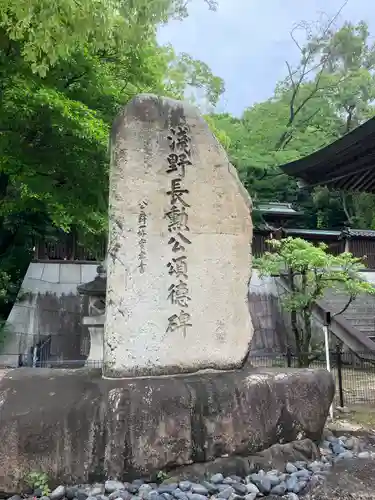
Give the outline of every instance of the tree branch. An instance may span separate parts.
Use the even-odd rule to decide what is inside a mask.
[[[337,19],[348,2],[348,0],[345,0],[338,11],[328,22],[323,31],[316,41],[315,47],[310,47],[307,51],[299,44],[295,35],[295,31],[301,27],[308,32],[307,40],[313,40],[314,38],[307,23],[299,23],[291,30],[290,35],[293,41],[301,54],[301,63],[299,68],[293,71],[287,60],[286,62],[288,73],[288,78],[290,82],[292,93],[289,105],[289,117],[285,130],[277,141],[275,147],[276,150],[281,150],[291,141],[292,135],[290,129],[294,122],[297,115],[304,107],[317,93],[320,89],[320,81],[324,71],[330,59],[330,53],[324,55],[319,62],[311,67],[308,66],[312,63],[316,52],[316,48],[321,41],[325,40],[332,26]],[[315,72],[319,68],[321,69],[315,79],[315,85],[309,95],[304,98],[300,104],[296,107],[296,100],[302,85],[306,78],[311,72]],[[299,74],[297,80],[295,77]]]
[[[64,88],[67,89],[74,83],[75,83],[88,73],[85,71],[81,73],[81,74],[73,76],[67,79],[64,84]]]
[[[355,300],[356,296],[351,295],[347,303],[339,312],[335,313],[332,317],[335,317],[339,315],[344,313],[349,307],[354,300]]]

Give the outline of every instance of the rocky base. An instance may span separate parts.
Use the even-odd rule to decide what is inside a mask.
[[[44,471],[54,483],[90,482],[106,477],[128,480],[197,463],[209,463],[223,456],[250,456],[277,443],[284,443],[306,438],[316,441],[320,439],[334,391],[333,377],[325,370],[265,370],[248,367],[238,371],[219,373],[213,372],[188,376],[121,380],[103,380],[100,372],[87,370],[29,369],[9,370],[0,381],[0,399],[3,403],[0,409],[0,491],[18,491],[29,471]]]
[[[101,483],[81,485],[60,485],[52,491],[47,491],[46,485],[27,490],[23,496],[28,500],[99,500],[254,500],[263,497],[267,500],[298,500],[301,495],[308,500],[362,500],[375,498],[372,492],[372,472],[374,463],[371,459],[375,457],[372,445],[367,450],[366,441],[348,436],[335,437],[328,434],[319,448],[308,439],[283,445],[275,445],[267,450],[247,459],[247,472],[228,475],[224,469],[219,473],[218,465],[224,466],[228,471],[228,464],[234,465],[233,459],[223,459],[214,463],[217,472],[209,474],[206,464],[196,464],[194,468],[182,467],[175,476],[158,473],[153,480],[136,479],[129,483],[111,479]],[[20,495],[14,495],[10,500],[21,500]],[[206,475],[198,480],[197,475]],[[189,478],[188,473],[194,474]]]

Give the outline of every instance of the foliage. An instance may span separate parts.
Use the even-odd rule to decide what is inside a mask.
[[[48,484],[49,480],[47,474],[42,472],[31,472],[27,475],[26,479],[26,483],[32,488],[37,490],[37,488],[41,490],[43,496],[49,496],[51,492],[51,491]]]
[[[5,300],[7,300],[8,295],[9,287],[11,283],[11,279],[10,275],[3,270],[0,269],[0,299]]]
[[[187,15],[187,3],[183,0],[60,0],[53,2],[42,0],[19,0],[15,3],[11,0],[0,0],[0,25],[2,42],[8,45],[8,41],[17,42],[22,57],[35,73],[45,76],[51,66],[62,60],[68,60],[80,47],[93,46],[98,50],[121,49],[142,42],[158,22],[166,22],[169,17],[183,17]],[[217,3],[213,0],[205,0],[209,7],[214,10]]]
[[[168,474],[164,471],[159,471],[156,477],[158,482],[162,483],[162,482],[167,480],[169,478]]]
[[[337,256],[327,253],[327,246],[323,244],[316,246],[302,239],[289,237],[281,240],[272,240],[268,241],[274,251],[265,253],[262,257],[256,260],[256,265],[259,271],[260,276],[277,276],[284,275],[288,281],[288,290],[282,300],[282,305],[290,314],[292,328],[295,340],[297,358],[300,366],[307,366],[315,358],[311,348],[312,336],[312,314],[315,301],[323,297],[324,293],[327,289],[345,293],[349,298],[347,304],[338,314],[342,314],[354,299],[361,293],[369,293],[375,295],[375,289],[370,283],[363,281],[359,273],[363,266],[361,259],[355,258],[349,253],[343,253]]]
[[[297,24],[290,33],[300,56],[300,62],[294,67],[287,62],[286,77],[276,85],[274,95],[268,100],[246,109],[239,119],[226,114],[211,116],[217,128],[223,130],[230,140],[228,151],[231,160],[237,168],[242,180],[252,196],[255,204],[259,201],[277,201],[297,204],[306,214],[300,219],[300,225],[309,228],[341,228],[345,225],[361,228],[375,228],[375,198],[371,195],[349,195],[344,193],[330,192],[323,188],[308,190],[299,189],[295,180],[283,175],[277,166],[304,157],[334,141],[375,114],[374,104],[375,88],[375,47],[366,24],[362,22],[355,25],[346,21],[341,27],[337,27],[337,17],[311,25],[305,22]]]
[[[224,88],[222,80],[214,75],[203,62],[194,60],[186,54],[177,54],[168,46],[159,46],[156,39],[157,26],[172,17],[187,16],[187,2],[180,0],[110,0],[60,0],[48,4],[43,0],[21,0],[15,3],[8,0],[0,0],[0,151],[0,270],[10,277],[15,288],[29,262],[35,238],[52,234],[58,230],[67,231],[76,230],[87,246],[95,246],[99,235],[107,230],[108,169],[108,136],[112,121],[120,108],[138,93],[146,92],[181,97],[187,90],[198,89],[203,100],[215,105]],[[7,308],[0,296],[0,317],[6,315]],[[215,8],[214,0],[205,0],[210,8]]]

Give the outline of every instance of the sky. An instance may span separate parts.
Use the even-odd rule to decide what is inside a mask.
[[[271,96],[278,81],[286,76],[286,60],[297,63],[299,54],[290,36],[290,32],[294,25],[300,21],[317,21],[323,13],[333,18],[345,1],[343,0],[220,0],[217,12],[210,11],[203,0],[192,0],[189,17],[182,21],[174,21],[159,30],[159,42],[164,43],[171,43],[177,52],[187,52],[196,59],[202,60],[209,65],[213,73],[225,79],[226,91],[217,108],[217,112],[228,112],[240,117],[244,109]],[[354,22],[365,20],[369,25],[371,34],[375,37],[375,12],[373,0],[348,0],[340,16],[340,22],[348,20]]]

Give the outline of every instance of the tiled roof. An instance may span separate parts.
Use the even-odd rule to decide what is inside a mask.
[[[325,185],[332,189],[355,192],[366,192],[375,193],[375,117],[374,117],[331,144],[315,152],[308,156],[281,166],[281,170],[286,174],[301,179],[305,185],[312,186]]]
[[[359,229],[347,229],[342,232],[343,237],[344,236],[354,237],[363,238],[375,238],[375,230]]]

